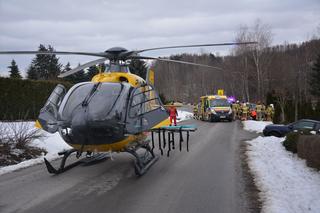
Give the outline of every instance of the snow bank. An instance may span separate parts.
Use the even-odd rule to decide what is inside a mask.
[[[177,118],[178,122],[179,122],[193,118],[193,113],[185,111],[177,110],[178,114]]]
[[[248,157],[248,164],[254,175],[255,182],[261,193],[260,192],[263,204],[262,212],[272,213],[293,212],[319,212],[320,208],[320,173],[306,166],[306,162],[290,152],[286,151],[281,142],[285,139],[284,138],[270,137],[262,137],[260,136],[255,139],[247,142],[249,144],[247,153]],[[267,122],[249,121],[245,121],[244,124],[246,130],[261,132]]]
[[[270,121],[260,121],[249,120],[241,122],[243,123],[244,127],[245,130],[259,133],[262,133],[263,130],[266,125],[272,124],[272,122]]]
[[[9,166],[3,167],[0,168],[0,175],[20,169],[28,167],[37,164],[41,163],[45,160],[42,159],[45,157],[49,160],[53,160],[59,158],[58,154],[57,153],[66,149],[70,149],[71,147],[63,141],[64,140],[60,137],[59,133],[51,134],[45,133],[43,130],[43,132],[46,136],[45,138],[38,140],[33,141],[31,144],[33,146],[45,149],[48,153],[47,154],[37,158],[24,161],[18,164]],[[34,122],[28,122],[28,125],[30,125],[30,128],[35,128],[34,126]]]
[[[284,139],[283,138],[269,137],[259,137],[251,141],[247,141],[250,145],[247,152],[249,160],[249,166],[254,173],[256,183],[261,192],[261,196],[263,203],[263,212],[273,213],[284,212],[319,212],[320,208],[320,173],[312,169],[307,167],[305,161],[297,157],[296,155],[286,151],[281,143]]]

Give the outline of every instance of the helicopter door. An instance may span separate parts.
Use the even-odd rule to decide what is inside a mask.
[[[50,133],[54,133],[58,131],[58,109],[66,92],[66,90],[64,86],[60,84],[58,84],[51,94],[47,101],[45,105],[40,111],[40,113],[38,119],[41,125],[44,130]]]
[[[168,115],[159,98],[159,97],[155,91],[152,86],[148,85],[146,86],[142,86],[134,89],[131,94],[129,103],[129,107],[127,113],[127,122],[126,129],[129,134],[134,134],[151,129],[153,127],[168,117]]]

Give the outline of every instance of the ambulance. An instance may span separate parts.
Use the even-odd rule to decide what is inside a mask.
[[[200,118],[201,120],[213,122],[216,121],[226,120],[230,122],[233,120],[231,104],[228,101],[227,96],[223,95],[223,92],[220,91],[219,93],[218,91],[218,95],[208,95],[200,97]]]

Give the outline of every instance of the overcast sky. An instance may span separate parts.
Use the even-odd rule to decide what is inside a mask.
[[[101,52],[111,47],[120,46],[130,49],[141,49],[160,46],[226,42],[234,42],[235,34],[241,25],[252,26],[257,18],[261,19],[262,23],[270,25],[273,35],[273,44],[281,44],[286,41],[291,43],[309,40],[314,35],[320,35],[316,28],[320,26],[320,0],[201,0],[194,1],[184,0],[88,0],[0,0],[0,50],[37,50],[39,44],[52,45],[56,50],[65,51],[86,51]],[[30,64],[31,60],[35,56],[18,56],[14,55],[6,56],[0,55],[0,76],[8,76],[8,67],[12,59],[15,59],[19,67],[23,72]],[[97,58],[74,56],[59,56],[61,63],[66,64],[69,60],[74,67],[79,62],[83,63]],[[214,48],[179,50],[183,52],[195,53],[202,51],[225,54],[232,48]],[[169,50],[145,53],[150,56],[162,56],[178,52]]]

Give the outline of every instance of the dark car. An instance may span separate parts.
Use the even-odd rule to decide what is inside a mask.
[[[297,131],[301,130],[305,130],[316,131],[317,134],[320,134],[320,121],[305,119],[301,119],[301,120],[291,123],[287,125],[271,124],[266,126],[263,131],[263,135],[266,136],[270,136],[283,137],[288,133],[297,130]]]

